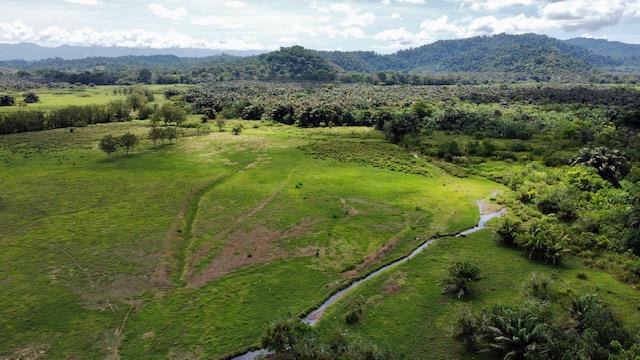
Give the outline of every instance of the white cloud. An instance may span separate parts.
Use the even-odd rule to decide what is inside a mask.
[[[141,29],[118,30],[112,31],[98,31],[89,27],[71,30],[56,26],[48,27],[41,30],[36,30],[20,21],[15,21],[8,23],[0,23],[0,40],[7,43],[32,42],[47,45],[59,45],[63,44],[89,46],[113,46],[143,48],[188,48],[234,50],[261,50],[266,48],[254,38],[246,36],[234,39],[210,40],[195,38],[185,34],[174,31],[164,32],[154,32]]]
[[[157,17],[169,19],[173,21],[177,21],[184,17],[188,16],[188,12],[185,8],[181,6],[174,9],[170,9],[160,4],[152,3],[148,7],[152,14]]]
[[[298,38],[294,37],[279,37],[281,38],[277,38],[276,41],[277,42],[284,45],[292,45],[297,43],[298,42]]]
[[[414,34],[408,31],[403,27],[399,27],[401,28],[391,29],[385,30],[378,33],[374,36],[375,39],[380,41],[397,42],[402,43],[409,44],[413,43],[414,39]]]
[[[476,11],[486,10],[490,11],[494,11],[513,6],[529,6],[534,5],[541,2],[541,0],[464,0],[462,6],[470,3],[470,8]]]
[[[362,27],[370,25],[374,23],[376,19],[375,14],[368,12],[364,12],[348,3],[333,3],[326,6],[321,6],[314,2],[310,6],[323,14],[337,14],[345,17],[340,21],[339,25],[345,27],[354,27],[352,26]]]
[[[390,16],[391,19],[396,20],[401,20],[403,19],[401,15],[397,13],[393,12]]]
[[[85,5],[97,5],[101,3],[101,1],[97,0],[65,0],[65,2],[76,4]]]
[[[445,34],[447,33],[454,34],[457,36],[461,36],[464,31],[463,27],[455,23],[449,22],[448,16],[444,15],[439,18],[435,20],[426,20],[421,23],[420,27],[422,31],[427,33],[431,35],[436,34]]]
[[[207,17],[202,17],[194,19],[191,23],[194,25],[207,26],[215,28],[224,29],[239,29],[243,27],[243,23],[230,21],[219,17],[213,16],[205,16]]]
[[[233,0],[225,3],[225,5],[227,8],[238,9],[246,8],[248,6],[242,1]]]
[[[365,32],[359,27],[355,27],[337,28],[331,25],[311,26],[297,23],[292,25],[291,30],[294,33],[300,33],[312,37],[342,38],[347,38],[358,39],[366,37]]]

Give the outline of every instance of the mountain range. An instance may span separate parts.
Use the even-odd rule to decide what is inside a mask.
[[[317,51],[294,46],[266,53],[252,52],[222,52],[214,50],[184,49],[138,49],[116,48],[74,47],[43,48],[32,44],[0,45],[0,59],[21,58],[25,60],[0,61],[0,67],[7,69],[73,71],[96,71],[118,72],[148,68],[160,73],[188,72],[201,74],[206,73],[216,78],[330,80],[342,73],[366,73],[389,72],[433,74],[456,73],[499,73],[549,77],[571,75],[588,76],[594,72],[616,70],[635,74],[640,73],[640,45],[585,38],[577,38],[564,41],[543,35],[533,34],[512,35],[501,34],[492,36],[481,36],[463,39],[438,41],[430,44],[385,55],[367,51]],[[50,57],[42,60],[26,60]]]

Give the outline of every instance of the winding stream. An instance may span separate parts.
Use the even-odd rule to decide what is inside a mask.
[[[303,318],[303,322],[313,326],[318,322],[328,308],[361,284],[370,280],[383,272],[396,267],[410,260],[422,252],[432,244],[435,240],[445,237],[463,237],[481,230],[485,229],[488,222],[493,219],[500,217],[506,213],[506,209],[502,209],[497,211],[482,215],[477,225],[471,228],[455,234],[434,236],[415,249],[412,253],[386,265],[364,277],[355,281],[345,288],[336,292],[318,307]],[[239,356],[233,358],[230,360],[254,360],[261,356],[267,355],[271,352],[265,349],[258,349],[260,350],[251,351]],[[477,203],[481,211],[482,211],[481,203]]]

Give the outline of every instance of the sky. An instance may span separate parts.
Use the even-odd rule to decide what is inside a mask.
[[[340,1],[308,0],[188,0],[0,0],[2,11],[0,15],[0,43],[30,42],[46,46],[71,45],[118,46],[156,48],[201,48],[227,50],[272,50],[283,46],[300,45],[317,50],[369,50],[386,53],[430,43],[438,40],[504,33],[515,34],[533,32],[563,39],[582,36],[640,44],[640,0],[362,0]]]

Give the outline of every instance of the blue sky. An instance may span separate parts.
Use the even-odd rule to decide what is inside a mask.
[[[195,0],[191,1],[161,0],[2,0],[3,11],[0,17],[0,43],[32,42],[49,46],[64,44],[166,48],[177,47],[247,50],[266,50],[297,44],[316,49],[369,50],[386,53],[439,40],[491,34],[537,32],[564,39],[579,36],[587,36],[640,44],[640,0],[363,0],[341,1],[307,0]]]

